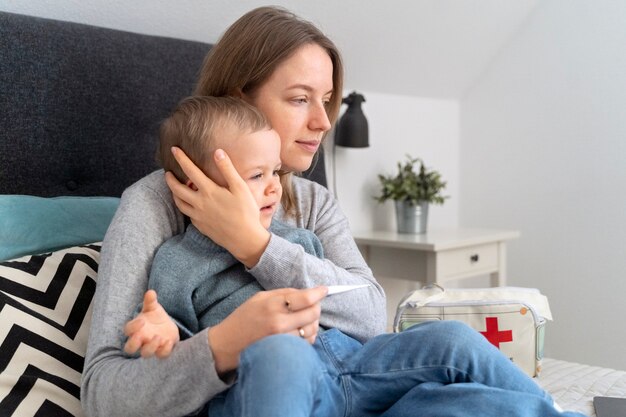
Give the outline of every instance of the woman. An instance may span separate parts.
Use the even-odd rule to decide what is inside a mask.
[[[178,162],[198,189],[190,190],[168,173],[166,183],[162,172],[153,173],[126,190],[104,242],[82,388],[82,403],[90,416],[133,415],[186,415],[199,412],[207,403],[210,416],[247,415],[253,416],[414,415],[416,409],[426,409],[424,416],[456,415],[473,406],[477,415],[556,415],[548,396],[478,334],[469,328],[451,322],[421,326],[399,335],[379,335],[385,327],[384,294],[358,252],[345,218],[326,189],[301,178],[283,177],[283,210],[277,215],[285,222],[312,230],[324,246],[325,260],[305,254],[301,248],[272,235],[260,225],[256,204],[224,152],[217,151],[214,159],[230,187],[218,188],[179,150],[174,150]],[[198,95],[239,95],[264,112],[281,138],[282,169],[297,172],[308,169],[324,136],[336,119],[342,94],[342,64],[336,48],[316,27],[279,8],[260,8],[249,12],[232,25],[206,58],[196,91]],[[240,259],[266,290],[250,298],[221,323],[178,344],[166,359],[147,358],[155,351],[148,347],[139,359],[127,358],[122,351],[124,340],[123,328],[147,289],[148,273],[156,248],[169,237],[184,231],[183,213],[191,218],[201,232]],[[325,299],[326,285],[371,283],[370,289],[349,292]],[[462,399],[456,406],[440,398]],[[318,336],[318,326],[331,329]],[[302,278],[314,274],[314,281]]]
[[[266,288],[309,288],[324,284],[372,284],[370,291],[353,291],[324,300],[325,315],[320,318],[320,303],[326,289],[267,291],[249,300],[220,325],[213,327],[206,333],[184,341],[166,360],[130,360],[120,351],[124,339],[123,326],[133,315],[147,288],[148,273],[156,248],[168,238],[184,231],[184,217],[176,207],[161,171],[148,176],[126,190],[104,242],[89,343],[83,375],[82,392],[84,406],[90,415],[182,415],[192,413],[229,385],[229,371],[235,370],[241,350],[257,340],[274,333],[298,334],[301,328],[309,342],[314,340],[319,325],[337,328],[361,341],[383,332],[386,323],[383,291],[362,259],[350,234],[347,221],[325,188],[297,178],[292,193],[285,192],[289,212],[281,214],[287,222],[313,230],[323,243],[327,255],[325,261],[306,256],[299,248],[280,239],[272,239],[258,222],[258,212],[244,184],[237,178],[228,193],[212,190],[209,208],[195,207],[191,213],[182,202],[184,212],[200,225],[210,218],[218,221],[201,230],[240,259]],[[308,168],[324,134],[329,130],[339,111],[342,83],[342,65],[335,46],[313,26],[282,10],[263,8],[249,13],[233,25],[213,48],[204,65],[196,93],[207,95],[241,95],[258,103],[282,138],[283,160],[284,168],[300,172]],[[288,94],[280,104],[261,98],[275,94],[276,85],[284,90],[286,76],[291,77]],[[306,269],[317,271],[319,278],[314,282],[301,282]],[[302,47],[299,60],[284,66],[278,65]],[[195,179],[201,192],[206,192],[207,178]],[[226,178],[237,177],[228,163]],[[290,312],[285,309],[285,294],[289,294]],[[302,65],[306,66],[307,77],[299,75]],[[279,67],[290,74],[274,72]],[[215,232],[207,227],[222,227]],[[229,162],[227,157],[218,164]]]

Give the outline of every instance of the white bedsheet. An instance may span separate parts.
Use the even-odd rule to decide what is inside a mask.
[[[622,371],[611,369],[546,358],[544,358],[541,375],[535,380],[554,397],[553,398],[564,410],[581,412],[591,417],[596,417],[592,401],[594,396],[626,397],[626,371]]]

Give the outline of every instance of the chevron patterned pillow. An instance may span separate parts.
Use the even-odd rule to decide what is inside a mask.
[[[0,416],[83,416],[80,404],[80,382],[91,316],[101,244],[95,243],[64,249],[50,253],[26,257],[0,263]]]

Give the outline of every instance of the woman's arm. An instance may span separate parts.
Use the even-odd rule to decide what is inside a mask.
[[[259,262],[250,271],[264,287],[268,289],[289,286],[296,288],[308,288],[318,285],[359,284],[370,283],[370,287],[327,297],[322,303],[321,325],[328,328],[337,328],[362,342],[386,330],[386,311],[384,291],[374,278],[370,269],[366,264],[352,237],[347,219],[340,209],[335,199],[327,189],[313,182],[300,178],[294,178],[293,185],[301,217],[295,219],[283,214],[281,220],[312,231],[317,235],[323,245],[325,259],[320,259],[304,252],[301,246],[289,242],[277,236],[273,235]]]
[[[322,260],[305,253],[301,246],[259,230],[260,225],[258,209],[245,183],[237,173],[227,155],[221,150],[215,151],[214,160],[230,187],[223,189],[207,178],[179,148],[175,153],[176,160],[198,189],[192,190],[177,181],[173,175],[167,175],[168,184],[174,194],[177,206],[192,219],[198,229],[232,254],[247,266],[264,288],[268,289],[288,287],[308,288],[320,285],[371,283],[371,288],[351,292],[327,298],[322,302],[323,312],[320,323],[326,327],[335,327],[362,341],[386,331],[386,312],[384,291],[376,281],[361,255],[351,235],[347,219],[330,193],[323,187],[306,180],[295,178],[294,183],[298,208],[302,217],[295,220],[285,216],[281,220],[313,231],[321,241],[326,259]]]
[[[147,288],[148,272],[156,249],[164,240],[183,229],[183,218],[176,210],[161,172],[155,172],[125,191],[116,214],[104,240],[88,346],[82,378],[81,400],[87,414],[93,417],[100,416],[166,415],[189,414],[203,406],[213,395],[229,386],[221,381],[216,370],[206,331],[176,345],[168,359],[160,360],[156,359],[130,358],[122,350],[125,339],[123,332],[124,324],[131,319]]]
[[[298,328],[305,329],[308,341],[313,343],[321,309],[319,301],[327,294],[325,286],[306,291],[289,289],[261,292],[244,303],[221,323],[177,344],[167,358],[134,358],[124,354],[124,325],[133,316],[147,289],[149,271],[156,249],[168,238],[183,231],[183,217],[175,208],[161,170],[145,178],[124,192],[119,208],[107,233],[103,245],[87,352],[82,376],[81,399],[83,407],[89,416],[188,415],[199,409],[215,395],[229,387],[220,377],[237,368],[240,352],[252,343],[270,334],[283,333],[299,334]]]

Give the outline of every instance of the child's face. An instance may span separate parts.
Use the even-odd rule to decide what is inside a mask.
[[[248,186],[260,210],[260,219],[263,226],[269,228],[273,216],[279,206],[282,194],[282,189],[278,172],[281,168],[280,151],[281,143],[278,134],[273,130],[265,130],[243,134],[233,129],[226,129],[231,131],[221,135],[217,135],[216,148],[222,148],[231,159],[236,170]],[[226,185],[224,179],[215,166],[211,164],[208,172],[211,179],[222,186]]]

